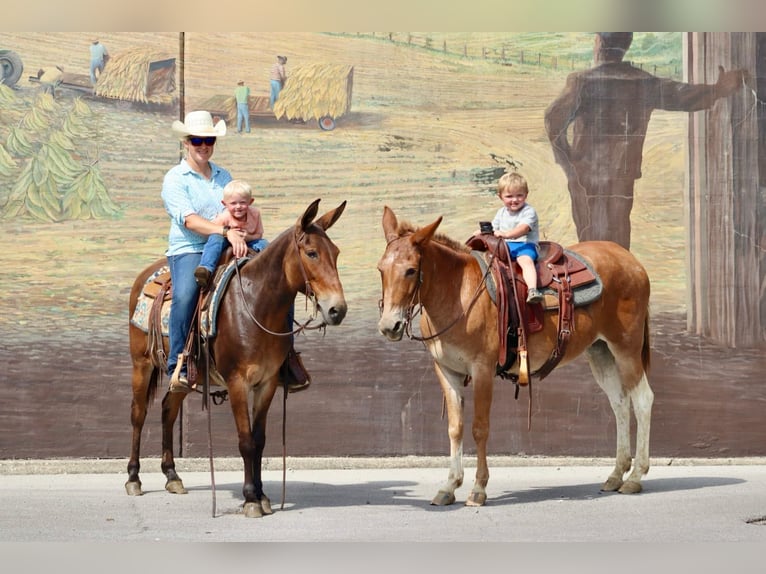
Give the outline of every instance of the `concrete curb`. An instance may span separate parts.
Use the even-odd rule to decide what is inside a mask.
[[[404,456],[400,457],[286,457],[286,468],[293,470],[335,470],[397,468],[449,468],[449,457]],[[0,475],[108,474],[126,473],[128,459],[70,459],[14,459],[0,460]],[[489,467],[505,467],[598,466],[610,467],[614,465],[614,458],[582,457],[489,456]],[[652,458],[652,466],[713,466],[766,465],[766,457],[738,457],[734,458]],[[206,458],[176,458],[176,467],[179,472],[205,472],[210,470],[210,460]],[[243,463],[239,457],[225,457],[213,459],[213,470],[218,471],[240,471]],[[160,472],[160,458],[141,459],[142,472]],[[268,471],[283,470],[283,461],[280,457],[264,458],[263,469]],[[476,457],[466,456],[463,461],[466,468],[476,468]]]

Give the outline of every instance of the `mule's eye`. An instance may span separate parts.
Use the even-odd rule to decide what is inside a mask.
[[[410,277],[415,274],[417,270],[414,268],[408,268],[405,273],[405,277]]]

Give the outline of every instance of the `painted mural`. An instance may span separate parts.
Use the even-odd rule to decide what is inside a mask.
[[[731,108],[760,109],[751,67],[747,78],[728,67],[723,87],[711,88],[720,77],[715,68],[697,83],[710,86],[684,89],[683,33],[636,33],[624,56],[644,83],[619,88],[637,113],[618,107],[625,103],[578,84],[593,68],[595,35],[586,33],[1,33],[5,81],[0,87],[0,320],[1,458],[128,457],[130,442],[130,365],[127,337],[129,292],[136,274],[165,253],[169,223],[160,196],[163,175],[180,159],[181,149],[170,125],[186,112],[205,108],[227,124],[227,133],[216,145],[214,160],[252,185],[268,239],[292,225],[314,199],[321,198],[321,213],[347,200],[346,212],[328,234],[340,248],[339,267],[349,314],[339,328],[299,336],[295,342],[314,380],[310,389],[287,399],[288,453],[298,456],[447,455],[439,389],[427,351],[416,341],[389,342],[377,332],[381,288],[376,263],[386,247],[380,219],[387,204],[402,218],[422,226],[443,215],[440,232],[464,241],[500,206],[495,193],[498,176],[516,170],[529,181],[529,200],[539,214],[541,238],[569,245],[607,228],[645,265],[651,281],[652,383],[655,396],[651,454],[664,457],[765,455],[763,325],[750,343],[733,346],[690,330],[690,284],[701,285],[690,273],[689,149],[702,134],[688,135],[702,114],[731,118]],[[497,454],[612,456],[615,432],[610,409],[583,358],[531,388],[532,426],[528,431],[526,390],[517,400],[511,383],[497,380],[490,453]],[[203,412],[187,400],[181,451],[187,457],[207,454]],[[215,448],[219,455],[236,455],[236,440],[228,405],[214,408]],[[582,188],[582,142],[600,140],[588,163],[602,192]],[[159,407],[155,403],[145,428],[145,455],[159,454]],[[600,95],[609,114],[588,107],[593,126],[564,104]],[[618,201],[617,212],[597,205],[585,215],[576,208],[596,194]],[[619,168],[630,174],[629,191],[612,194],[614,181],[601,177]],[[267,454],[278,453],[281,413],[273,409]],[[235,90],[248,87],[248,124],[238,122]],[[286,79],[276,97],[272,90],[272,68],[283,56]],[[736,299],[742,285],[735,279],[715,284]],[[299,295],[295,318],[303,320],[311,310]],[[683,102],[658,93],[673,86],[687,97]],[[575,141],[560,138],[572,121]],[[725,146],[707,155],[721,158],[732,151]],[[749,242],[763,247],[762,231]],[[762,205],[740,206],[757,214]]]

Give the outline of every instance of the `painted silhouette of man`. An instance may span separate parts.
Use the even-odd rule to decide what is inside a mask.
[[[611,240],[629,249],[631,232],[630,221],[635,180],[641,177],[642,150],[650,117],[654,109],[692,112],[708,108],[720,98],[729,96],[742,86],[747,75],[744,70],[725,71],[720,66],[718,83],[694,85],[656,77],[622,60],[634,37],[630,32],[596,33],[594,51],[595,66],[591,69],[570,74],[562,92],[545,111],[545,128],[553,149],[554,157],[567,176],[572,212],[579,240]],[[567,132],[571,127],[571,140]]]

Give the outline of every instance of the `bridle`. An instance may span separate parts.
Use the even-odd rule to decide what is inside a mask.
[[[422,302],[420,298],[420,288],[423,283],[422,262],[422,253],[418,261],[417,277],[417,282],[412,294],[407,308],[404,314],[404,331],[409,339],[424,342],[434,339],[442,335],[456,325],[460,320],[466,316],[478,299],[482,291],[486,289],[486,281],[490,272],[492,260],[496,256],[493,251],[489,264],[484,272],[480,281],[469,303],[465,309],[447,325],[437,332],[425,337],[415,335],[412,331],[412,322],[415,317],[422,312]],[[382,315],[385,300],[381,297],[378,302],[379,312]],[[403,236],[391,240],[388,244],[389,246],[393,242],[408,236]]]
[[[292,336],[306,330],[315,330],[327,328],[325,323],[311,327],[308,325],[315,319],[318,314],[318,303],[303,261],[301,257],[299,242],[303,241],[305,237],[305,231],[300,234],[296,233],[293,236],[293,243],[299,263],[305,286],[306,306],[308,312],[308,302],[311,301],[313,305],[312,315],[304,324],[298,324],[298,327],[293,330],[278,332],[273,331],[264,326],[254,315],[250,309],[250,305],[247,304],[247,298],[242,283],[239,266],[235,264],[235,268],[240,295],[244,304],[245,309],[250,319],[262,330],[270,335],[283,337]]]

